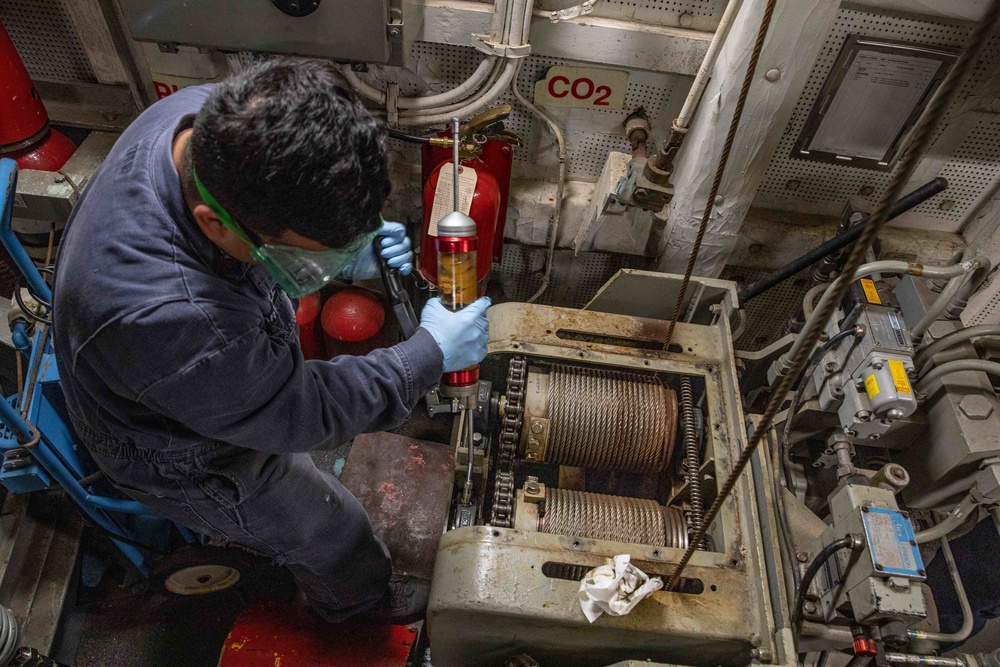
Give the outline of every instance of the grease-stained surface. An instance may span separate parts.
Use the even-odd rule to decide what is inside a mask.
[[[432,574],[438,543],[447,519],[454,477],[453,452],[449,445],[419,440],[389,433],[359,435],[355,440],[340,478],[342,483],[355,494],[367,511],[377,534],[384,540],[393,557],[394,570],[429,579]]]
[[[248,606],[236,621],[225,642],[218,666],[224,667],[403,667],[417,636],[415,630],[404,626],[379,626],[348,623],[332,626],[303,606],[293,603],[271,602]]]

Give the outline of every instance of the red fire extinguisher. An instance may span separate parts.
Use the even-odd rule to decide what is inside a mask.
[[[462,210],[475,221],[478,241],[477,282],[479,295],[484,295],[493,261],[499,262],[502,255],[503,236],[510,186],[513,157],[513,145],[520,145],[520,138],[497,127],[512,111],[511,105],[505,104],[476,116],[463,126],[460,133],[461,172],[459,191],[463,193],[463,184],[476,183],[472,191],[461,198],[468,210]],[[452,141],[444,133],[422,151],[422,164],[424,181],[423,202],[423,219],[419,270],[423,278],[435,287],[439,286],[436,241],[436,225],[442,214],[452,212]],[[438,188],[442,173],[446,173],[447,191],[438,193]],[[435,199],[443,200],[435,220]]]

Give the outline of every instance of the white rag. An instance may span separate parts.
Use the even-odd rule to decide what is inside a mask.
[[[628,613],[642,600],[663,587],[663,581],[658,577],[650,577],[630,563],[630,554],[623,554],[614,557],[613,562],[596,568],[588,572],[580,583],[579,596],[581,607],[588,621],[592,623],[604,613],[615,616],[622,616]]]

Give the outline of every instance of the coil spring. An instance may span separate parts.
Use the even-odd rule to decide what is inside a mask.
[[[552,488],[547,490],[544,510],[538,522],[538,530],[545,533],[663,547],[686,548],[688,541],[687,524],[682,512],[672,507],[663,507],[654,501]]]
[[[626,472],[651,472],[664,470],[671,457],[676,430],[676,394],[653,377],[598,369],[553,365],[549,380],[548,400],[550,420],[550,433],[544,460],[549,463]]]
[[[685,475],[688,486],[690,511],[689,526],[693,534],[697,534],[701,529],[704,518],[704,506],[699,476],[700,472],[700,449],[696,431],[695,410],[691,380],[687,377],[682,377],[680,383],[680,407],[685,453],[686,474]],[[698,548],[704,549],[703,542]]]

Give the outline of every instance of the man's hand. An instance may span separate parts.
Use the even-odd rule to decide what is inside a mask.
[[[492,301],[487,297],[482,297],[458,312],[451,312],[442,303],[440,297],[429,300],[421,314],[421,327],[430,332],[444,353],[444,372],[458,371],[482,362],[487,353],[487,344],[489,339],[488,321],[485,313]]]
[[[345,280],[372,280],[380,277],[380,270],[375,254],[377,248],[390,266],[396,268],[403,275],[409,275],[413,269],[414,256],[410,239],[406,236],[406,229],[404,225],[394,222],[384,222],[376,237],[371,244],[364,249],[358,257],[339,274],[338,278]]]

